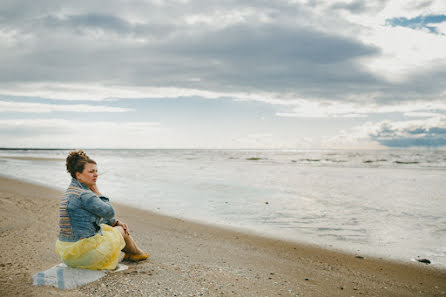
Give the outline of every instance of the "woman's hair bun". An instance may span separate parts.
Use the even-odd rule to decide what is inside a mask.
[[[67,170],[73,178],[76,178],[76,172],[82,172],[86,163],[96,163],[88,157],[88,155],[82,150],[76,150],[78,151],[74,151],[70,152],[66,159],[66,166]]]

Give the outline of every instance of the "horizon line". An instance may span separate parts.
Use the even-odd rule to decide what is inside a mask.
[[[40,150],[77,150],[81,149],[84,150],[415,150],[419,149],[438,150],[446,150],[446,146],[444,147],[399,147],[367,148],[248,148],[192,148],[188,147],[178,148],[162,148],[164,147],[156,148],[55,148],[47,147],[49,148],[41,147],[0,147],[0,151],[9,150],[33,150],[37,151]]]

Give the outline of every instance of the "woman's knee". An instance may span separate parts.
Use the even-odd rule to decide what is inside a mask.
[[[127,235],[124,230],[121,226],[114,226],[116,227],[112,227],[118,230],[121,234],[124,239],[128,236]]]

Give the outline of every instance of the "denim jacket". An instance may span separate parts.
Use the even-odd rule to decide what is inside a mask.
[[[59,209],[60,211],[60,218],[59,227],[60,225],[59,241],[72,242],[93,236],[98,233],[102,234],[101,223],[112,225],[116,220],[114,217],[114,210],[107,197],[103,196],[98,196],[94,193],[84,184],[73,178],[70,185],[61,200]]]

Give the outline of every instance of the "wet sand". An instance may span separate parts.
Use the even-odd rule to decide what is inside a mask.
[[[254,235],[164,216],[114,203],[118,218],[128,224],[139,245],[150,253],[150,260],[139,263],[127,263],[129,270],[110,274],[98,281],[70,291],[64,291],[53,288],[32,286],[32,274],[49,268],[60,262],[54,250],[54,245],[58,232],[58,202],[62,193],[56,190],[7,178],[0,178],[0,296],[446,296],[446,272],[421,263],[403,263],[367,257],[359,258],[354,255],[307,245],[266,238]]]

